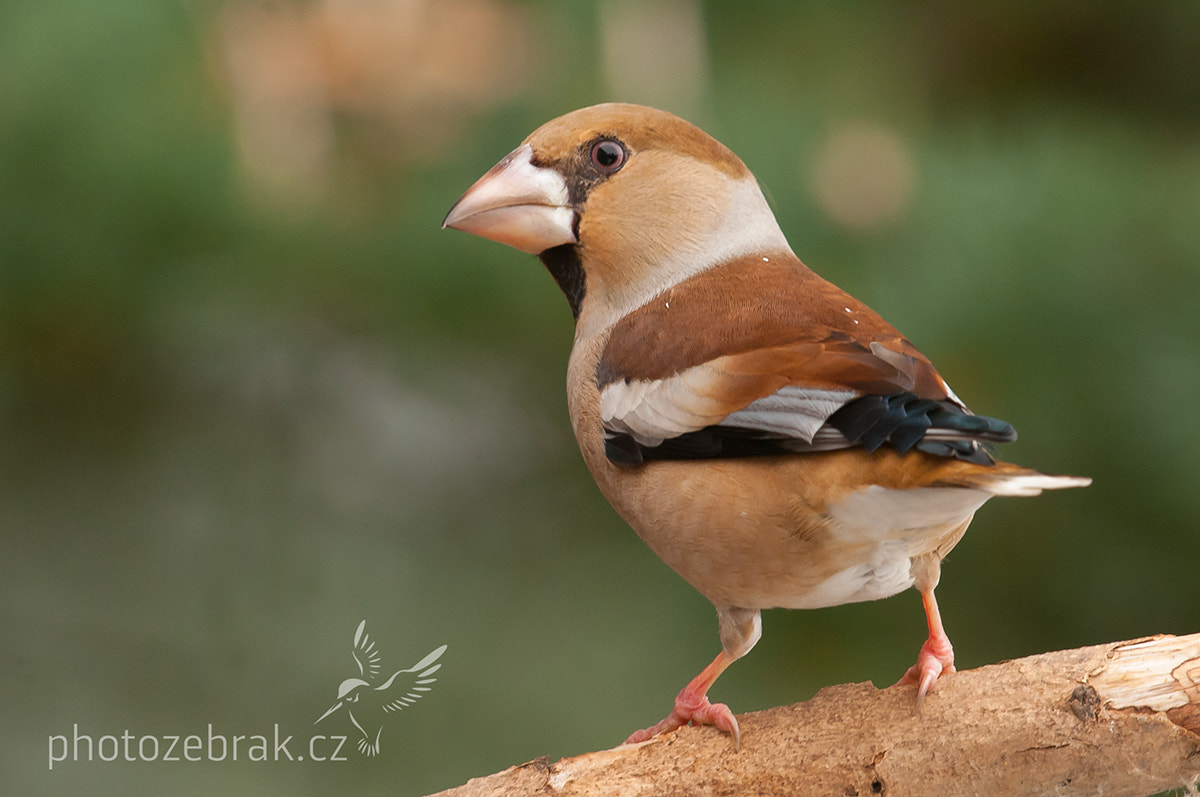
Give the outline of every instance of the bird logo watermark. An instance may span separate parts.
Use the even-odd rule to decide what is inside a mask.
[[[313,723],[318,724],[342,708],[358,732],[357,746],[360,753],[367,756],[377,756],[380,751],[380,739],[384,723],[389,715],[409,707],[430,691],[436,679],[434,675],[442,666],[437,661],[448,648],[444,644],[435,649],[410,668],[396,670],[383,681],[382,656],[365,628],[365,619],[359,623],[355,633],[352,653],[358,668],[358,676],[346,678],[338,688],[337,701]]]

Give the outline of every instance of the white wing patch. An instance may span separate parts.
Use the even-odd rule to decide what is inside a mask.
[[[718,423],[725,416],[721,402],[705,394],[700,383],[707,383],[707,378],[699,371],[700,365],[668,379],[659,380],[611,383],[602,390],[600,398],[602,422],[608,430],[629,434],[641,445],[654,446],[668,439]]]
[[[851,390],[824,390],[788,385],[771,395],[758,399],[743,409],[729,414],[718,425],[752,429],[800,439],[807,443],[812,443],[817,431],[835,411],[860,394]]]
[[[671,378],[649,381],[618,381],[605,386],[600,395],[601,421],[607,430],[630,435],[640,445],[655,446],[667,439],[715,425],[750,429],[812,443],[815,434],[829,416],[845,403],[860,394],[849,390],[825,390],[786,386],[775,393],[756,400],[743,408],[729,412],[729,404],[710,395],[714,375],[709,363],[687,369]]]

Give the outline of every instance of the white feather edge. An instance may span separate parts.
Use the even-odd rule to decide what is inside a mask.
[[[628,434],[642,445],[656,445],[667,439],[714,425],[744,428],[798,439],[810,444],[827,418],[841,406],[859,394],[854,391],[835,391],[787,386],[773,394],[756,400],[741,410],[725,414],[722,403],[704,394],[703,389],[711,377],[706,365],[699,365],[667,379],[648,381],[618,381],[605,386],[600,395],[601,422],[611,431]]]
[[[859,395],[856,391],[847,390],[837,391],[804,388],[797,386],[785,386],[775,393],[756,400],[743,409],[729,414],[718,424],[775,433],[783,436],[798,438],[807,443],[812,443],[817,432],[829,417],[847,402]]]
[[[1044,490],[1062,489],[1088,486],[1093,481],[1087,477],[1063,476],[1039,474],[1021,474],[996,479],[984,487],[991,495],[1002,496],[1037,496]]]

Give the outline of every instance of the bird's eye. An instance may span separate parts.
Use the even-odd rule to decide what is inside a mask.
[[[591,146],[590,157],[592,164],[600,171],[604,173],[614,173],[624,165],[626,158],[626,152],[624,148],[619,142],[609,139],[602,139],[597,141]]]

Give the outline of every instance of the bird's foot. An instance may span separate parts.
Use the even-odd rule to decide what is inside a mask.
[[[668,716],[652,727],[636,731],[626,740],[625,744],[632,744],[648,740],[658,735],[689,724],[702,725],[711,725],[732,735],[736,746],[740,747],[740,729],[732,712],[726,704],[720,703],[712,704],[705,695],[685,688],[676,698],[673,709]]]
[[[955,672],[953,647],[944,633],[939,636],[932,636],[925,641],[918,656],[917,661],[896,684],[918,684],[917,705],[919,709],[926,695],[935,682],[943,675]]]

